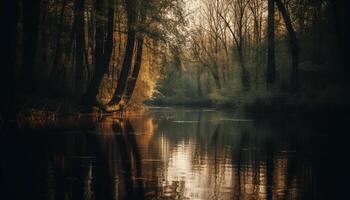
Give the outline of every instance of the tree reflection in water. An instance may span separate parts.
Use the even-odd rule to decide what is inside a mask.
[[[104,116],[99,119],[88,117],[65,122],[63,127],[43,127],[32,129],[22,127],[20,136],[8,136],[4,138],[9,142],[6,148],[13,150],[11,154],[12,160],[7,166],[3,165],[8,174],[5,178],[30,183],[15,186],[15,181],[9,182],[9,189],[21,191],[25,187],[35,188],[35,190],[24,190],[20,195],[28,195],[42,199],[299,199],[312,198],[315,190],[312,164],[306,144],[308,139],[304,137],[304,129],[290,129],[288,124],[276,126],[270,123],[235,119],[232,115],[217,111],[195,110],[152,110],[147,113],[122,119],[111,116]],[[20,165],[23,155],[31,158],[31,164]],[[84,124],[83,131],[71,131],[78,124]],[[33,168],[41,169],[32,173]],[[12,159],[16,156],[20,159]]]

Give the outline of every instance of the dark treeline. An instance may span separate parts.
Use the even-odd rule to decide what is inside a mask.
[[[44,110],[51,106],[57,111],[67,102],[89,109],[96,106],[105,111],[115,111],[122,110],[130,104],[140,105],[144,100],[156,97],[153,103],[160,104],[188,104],[237,106],[249,104],[256,108],[275,103],[277,101],[292,104],[332,104],[339,103],[339,95],[344,96],[348,94],[347,86],[349,82],[349,60],[347,56],[349,41],[347,30],[349,23],[347,19],[348,5],[347,1],[337,0],[208,0],[190,1],[176,0],[34,0],[6,0],[1,2],[1,18],[4,29],[3,33],[1,80],[2,93],[1,102],[1,113],[4,118],[14,118],[17,112],[23,108],[39,106]]]
[[[60,102],[74,102],[87,108],[98,105],[101,109],[111,111],[119,110],[130,104],[131,96],[138,86],[136,101],[142,101],[154,87],[150,74],[157,73],[160,48],[166,48],[172,34],[176,34],[177,27],[183,24],[182,10],[184,2],[176,0],[156,0],[152,1],[132,0],[35,0],[31,1],[19,0],[2,1],[2,18],[6,33],[2,38],[4,42],[4,61],[1,74],[4,95],[1,103],[3,116],[13,116],[22,107],[33,106],[45,102],[44,98]],[[137,86],[136,81],[141,73],[143,77]],[[172,30],[167,30],[164,25],[171,26]]]

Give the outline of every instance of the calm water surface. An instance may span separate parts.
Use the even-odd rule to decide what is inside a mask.
[[[326,199],[328,193],[324,189],[335,183],[324,173],[331,173],[333,169],[323,165],[324,159],[333,158],[328,150],[323,150],[327,140],[320,129],[315,129],[313,124],[294,123],[287,120],[254,120],[222,111],[199,109],[152,108],[147,112],[122,119],[111,116],[90,117],[88,116],[64,118],[50,124],[38,124],[22,125],[16,132],[4,134],[1,142],[4,155],[1,162],[3,180],[5,184],[2,188],[11,199],[185,199]]]

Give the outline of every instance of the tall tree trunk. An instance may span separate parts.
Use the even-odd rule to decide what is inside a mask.
[[[50,30],[52,30],[52,28],[50,22],[49,6],[49,1],[42,1],[40,8],[39,30],[38,53],[38,61],[37,65],[40,66],[48,66],[50,65],[48,61],[49,59],[49,54],[50,54],[48,50],[50,46]],[[48,71],[48,67],[46,67],[41,69],[39,70],[41,71],[37,71],[38,75],[37,82],[39,79],[39,77],[45,77]],[[42,86],[38,82],[38,88]]]
[[[107,33],[106,43],[104,45],[104,54],[103,58],[104,58],[103,66],[105,67],[105,72],[108,68],[109,64],[111,60],[114,44],[114,26],[115,22],[114,18],[115,12],[115,1],[113,0],[111,0],[110,3],[108,11]]]
[[[259,61],[260,57],[259,55],[260,51],[260,31],[261,33],[260,24],[261,24],[260,17],[260,9],[258,1],[251,1],[252,4],[249,4],[249,6],[253,16],[253,30],[255,46],[253,49],[253,56],[255,60],[254,64],[255,66],[254,76],[255,80],[255,88],[257,91],[258,87],[258,67],[260,63]]]
[[[53,63],[51,71],[49,75],[49,82],[51,82],[51,80],[55,79],[54,77],[56,76],[57,70],[57,69],[59,62],[61,50],[61,41],[62,29],[64,21],[64,13],[66,5],[66,1],[68,0],[63,0],[62,5],[61,11],[60,14],[60,18],[59,22],[58,31],[56,39],[56,47],[54,56]]]
[[[290,17],[287,12],[285,7],[281,1],[282,0],[275,0],[277,6],[279,10],[282,15],[287,29],[289,34],[291,51],[292,53],[292,69],[290,81],[291,87],[292,92],[297,92],[299,89],[299,49],[298,42],[295,31],[294,31],[292,23]]]
[[[312,51],[311,59],[314,63],[319,64],[320,64],[323,62],[322,49],[321,47],[322,43],[322,35],[325,33],[322,33],[321,23],[320,23],[322,19],[321,13],[322,11],[321,3],[323,2],[315,2],[313,6],[313,10],[311,27],[312,33],[314,35],[312,38],[312,47],[311,51]]]
[[[76,48],[75,55],[75,91],[79,98],[80,94],[81,95],[84,88],[84,35],[84,4],[85,4],[84,0],[75,0],[74,5],[74,18],[76,27],[75,30],[75,50]]]
[[[274,0],[268,0],[268,43],[267,68],[266,79],[267,85],[268,87],[272,86],[275,82],[276,77],[276,73],[275,54],[275,23],[274,19],[275,11]]]
[[[23,56],[21,74],[20,73],[22,84],[24,91],[31,91],[36,89],[36,81],[34,75],[37,53],[37,46],[39,31],[39,26],[38,28],[39,23],[40,5],[40,0],[34,0],[30,1],[26,0],[23,0]]]
[[[16,58],[17,24],[18,1],[10,0],[5,0],[0,2],[0,17],[1,23],[4,29],[1,33],[2,44],[1,47],[1,55],[2,65],[0,71],[0,86],[2,93],[0,100],[0,123],[5,122],[16,119],[16,95],[15,93],[16,89],[15,72]]]
[[[135,40],[135,16],[136,18],[134,11],[134,0],[125,0],[127,14],[128,26],[127,42],[125,52],[125,54],[122,67],[118,81],[117,87],[115,90],[112,98],[108,104],[108,106],[112,106],[120,103],[121,100],[127,84],[127,80],[131,70],[132,60],[134,52]]]
[[[95,24],[94,26],[95,20],[95,11],[91,10],[93,11],[88,12],[88,49],[91,50],[87,52],[94,56],[92,56],[91,61],[92,65],[95,66],[95,45],[95,39],[94,41],[95,33]]]
[[[350,25],[350,20],[348,20],[350,4],[349,1],[337,0],[328,0],[331,6],[332,12],[332,17],[334,21],[334,27],[339,50],[341,59],[341,63],[343,67],[343,77],[342,77],[345,84],[350,84],[350,78],[349,80],[350,72],[350,60],[348,57],[348,49],[350,45],[350,39],[349,37],[350,33],[349,29]]]
[[[51,71],[49,74],[48,80],[48,84],[47,89],[52,89],[54,84],[57,82],[58,69],[59,63],[61,56],[62,53],[61,50],[62,45],[61,44],[62,31],[64,20],[64,11],[66,7],[67,3],[67,0],[63,0],[62,2],[62,6],[60,14],[60,19],[58,27],[58,32],[56,38],[56,47],[54,55],[53,62],[52,66]]]
[[[103,20],[101,20],[103,15],[103,5],[102,7],[103,0],[96,0],[96,33],[95,38],[96,42],[95,55],[95,72],[91,82],[90,83],[84,98],[85,105],[90,107],[96,103],[96,97],[98,93],[101,82],[105,73],[107,72],[111,57],[114,44],[114,27],[115,1],[108,1],[111,3],[108,7],[108,11],[107,34],[107,38],[104,42],[104,35]]]

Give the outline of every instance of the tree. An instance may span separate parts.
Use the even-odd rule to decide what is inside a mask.
[[[135,21],[136,13],[134,12],[135,6],[135,1],[133,0],[125,0],[125,4],[127,15],[127,41],[124,58],[120,74],[118,81],[117,87],[114,92],[112,98],[107,105],[106,109],[109,109],[110,106],[118,105],[122,99],[122,96],[124,92],[127,85],[127,81],[129,74],[131,70],[132,60],[134,52],[135,42]]]
[[[292,24],[291,19],[284,5],[281,1],[282,0],[275,0],[278,9],[282,15],[285,25],[289,34],[291,51],[292,55],[292,68],[290,81],[291,87],[292,92],[297,92],[299,89],[299,49],[298,42],[295,31]]]
[[[76,52],[75,53],[75,90],[79,97],[82,93],[84,80],[84,50],[85,37],[84,30],[84,4],[85,4],[84,0],[75,0],[74,5],[74,20],[75,28],[74,26],[75,48]]]
[[[245,0],[235,0],[233,1],[229,1],[227,4],[227,10],[230,10],[232,15],[231,19],[229,21],[222,13],[218,12],[219,16],[223,19],[232,36],[234,45],[236,49],[237,55],[241,70],[241,81],[243,86],[245,90],[249,90],[250,86],[250,75],[246,68],[244,56],[244,30],[245,32],[247,26],[246,11],[249,1]]]
[[[136,56],[134,65],[132,73],[127,82],[127,85],[125,91],[123,105],[120,107],[125,107],[129,104],[136,85],[137,80],[141,69],[142,63],[143,48],[144,40],[143,31],[144,31],[142,27],[143,27],[147,17],[147,7],[149,6],[147,2],[143,0],[141,3],[140,8],[140,21],[138,25],[137,42]]]
[[[17,23],[18,6],[18,2],[13,0],[6,0],[0,2],[0,14],[1,24],[3,25],[4,29],[1,34],[2,43],[1,48],[1,55],[2,65],[0,71],[0,87],[2,92],[2,96],[0,99],[0,126],[2,126],[1,123],[16,119],[16,83],[15,76],[16,54],[16,49],[17,31],[16,27]]]
[[[203,39],[205,39],[205,37],[200,29],[196,31],[196,35],[192,35],[191,50],[194,57],[200,64],[203,67],[207,69],[213,78],[214,80],[215,85],[217,89],[221,89],[221,85],[217,63],[215,63],[216,59],[215,60],[216,54],[212,55],[210,50],[208,49],[211,47],[207,47],[207,42]]]
[[[130,103],[130,102],[133,92],[135,88],[138,77],[140,72],[142,61],[143,47],[144,39],[141,32],[140,34],[139,32],[137,39],[136,59],[135,62],[131,76],[132,77],[129,77],[125,91],[123,105],[120,106],[125,107]]]
[[[112,52],[114,45],[114,38],[115,8],[116,4],[114,0],[109,1],[108,11],[107,34],[106,41],[105,38],[105,33],[103,23],[104,12],[103,11],[104,0],[96,0],[95,4],[96,8],[96,30],[95,39],[96,43],[95,50],[95,72],[93,77],[88,87],[83,99],[84,103],[88,108],[96,104],[96,97],[98,93],[102,79],[108,69],[110,63]]]
[[[260,0],[250,0],[248,4],[250,12],[253,17],[253,30],[254,42],[253,46],[255,46],[254,49],[254,56],[255,64],[254,62],[255,68],[255,82],[256,90],[258,87],[258,67],[262,61],[261,60],[261,51],[262,29],[262,25],[264,9],[264,1]]]
[[[267,63],[267,68],[266,79],[267,85],[268,87],[274,84],[276,77],[275,77],[276,72],[275,55],[275,24],[274,18],[275,12],[274,0],[268,0],[268,44]]]
[[[62,2],[62,6],[59,19],[60,18],[58,27],[58,31],[56,39],[56,47],[54,55],[53,63],[51,71],[49,75],[49,82],[54,82],[51,80],[54,80],[57,73],[59,62],[60,61],[61,49],[62,45],[61,44],[61,39],[63,30],[64,16],[65,9],[67,4],[67,0],[63,0]]]
[[[39,34],[39,24],[40,4],[40,0],[27,1],[25,0],[21,2],[23,2],[23,58],[21,72],[21,79],[23,83],[22,86],[25,91],[29,92],[37,89],[36,87],[37,82],[34,75],[35,75],[34,70],[35,70],[37,54],[37,46]]]

